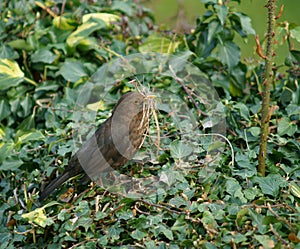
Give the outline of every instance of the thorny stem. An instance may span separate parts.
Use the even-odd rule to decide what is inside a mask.
[[[260,148],[258,160],[258,171],[261,176],[265,176],[266,166],[266,162],[267,146],[270,115],[269,113],[270,99],[270,91],[273,79],[274,79],[274,73],[272,69],[274,48],[273,38],[274,40],[275,18],[276,0],[268,0],[266,7],[268,10],[268,22],[266,54],[265,63],[264,79],[262,87],[263,87],[262,98],[261,124],[260,143]]]

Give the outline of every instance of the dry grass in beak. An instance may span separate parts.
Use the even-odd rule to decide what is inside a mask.
[[[133,85],[137,92],[141,93],[145,98],[145,100],[143,104],[143,116],[141,124],[145,123],[144,122],[144,119],[151,119],[151,116],[153,116],[156,127],[157,134],[157,138],[155,144],[157,148],[156,156],[158,157],[159,152],[160,148],[160,128],[156,111],[156,107],[155,103],[156,95],[150,93],[149,91],[150,85],[147,89],[144,85],[142,85],[140,81],[136,79],[133,80],[129,82]],[[148,121],[148,126],[142,143],[142,145],[149,131],[149,123]]]

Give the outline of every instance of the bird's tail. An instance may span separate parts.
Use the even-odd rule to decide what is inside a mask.
[[[59,176],[55,179],[48,185],[46,187],[41,193],[39,199],[39,201],[41,201],[43,200],[49,195],[58,187],[61,185],[70,178],[69,172],[65,171],[64,173]]]

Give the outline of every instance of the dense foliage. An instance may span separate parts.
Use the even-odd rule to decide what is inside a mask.
[[[270,134],[268,147],[267,176],[262,178],[257,172],[257,159],[259,143],[262,74],[263,60],[257,56],[256,61],[248,59],[243,60],[235,37],[252,38],[255,33],[250,18],[236,10],[238,6],[235,0],[230,5],[214,0],[202,0],[208,11],[199,17],[194,29],[190,33],[182,35],[166,31],[159,31],[149,10],[132,1],[21,1],[11,0],[0,3],[0,131],[0,248],[78,248],[257,248],[300,248],[300,139],[300,91],[298,81],[299,75],[300,51],[294,50],[294,43],[300,42],[300,26],[278,21],[276,35],[277,46],[288,44],[290,52],[280,65],[274,65],[275,77],[271,95],[272,105],[270,109]],[[177,73],[184,77],[198,77],[212,84],[218,93],[222,110],[226,114],[227,128],[226,135],[231,143],[218,157],[217,163],[210,160],[219,144],[204,136],[196,158],[189,158],[189,166],[193,169],[183,176],[172,172],[173,165],[185,165],[183,160],[192,148],[181,141],[176,124],[171,123],[168,109],[157,114],[157,118],[162,134],[176,134],[170,138],[161,140],[161,150],[156,160],[141,165],[133,162],[123,170],[140,175],[159,174],[167,169],[175,184],[170,183],[168,188],[158,188],[155,193],[144,198],[132,198],[108,191],[92,184],[88,186],[81,186],[79,179],[73,179],[42,203],[38,203],[38,193],[43,186],[66,166],[76,147],[73,139],[81,125],[86,135],[88,127],[100,125],[109,115],[114,104],[123,93],[135,87],[130,84],[131,77],[123,78],[115,73],[116,68],[109,68],[105,85],[102,76],[103,66],[116,58],[120,59],[139,52],[153,52],[170,54],[176,58],[191,62],[183,70],[174,58],[172,62]],[[162,89],[180,97],[202,124],[208,124],[204,114],[209,111],[205,105],[192,101],[189,94],[194,85],[182,85],[178,78],[159,74],[156,62],[149,59],[147,66],[153,69],[155,73],[138,78],[154,89]],[[95,110],[92,106],[82,110],[80,105],[93,98],[98,92],[104,95],[97,99],[96,118],[94,112],[89,116],[88,108]],[[201,134],[215,131],[212,126],[198,128]],[[85,116],[86,123],[78,123],[78,112]],[[154,134],[157,129],[153,120],[150,131]],[[234,151],[234,164],[231,160],[232,156],[231,145]],[[200,74],[196,73],[193,67],[198,67]],[[151,139],[144,146],[151,146]],[[189,73],[182,75],[185,69]]]

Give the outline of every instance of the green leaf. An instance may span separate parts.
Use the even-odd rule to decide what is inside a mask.
[[[149,52],[168,53],[172,53],[175,51],[179,44],[179,42],[174,42],[169,39],[169,38],[156,34],[151,34],[153,35],[148,36],[146,40],[144,42],[139,48],[139,51],[142,52]]]
[[[14,149],[15,149],[15,145],[13,141],[12,140],[8,140],[10,141],[2,142],[0,144],[0,161],[2,161],[10,155],[12,154]],[[0,141],[2,138],[1,133],[0,137]]]
[[[254,200],[256,198],[261,195],[261,191],[257,188],[247,188],[249,189],[245,189],[243,192],[245,197],[246,198],[250,201]]]
[[[219,49],[217,56],[217,59],[221,60],[221,62],[229,67],[229,70],[233,69],[239,62],[241,53],[239,48],[237,44],[233,42],[229,41],[225,42],[223,43],[225,44],[220,44],[218,45]]]
[[[87,74],[81,62],[70,62],[68,61],[64,63],[59,72],[64,78],[65,80],[73,82],[76,82],[81,79],[81,77],[87,76]]]
[[[254,237],[263,247],[265,249],[270,249],[275,248],[275,241],[271,239],[268,235],[256,235],[255,233]]]
[[[114,1],[112,5],[111,4],[111,9],[114,10],[118,10],[129,16],[132,16],[133,14],[133,7],[132,9],[131,4],[130,2]]]
[[[0,167],[0,171],[6,171],[8,170],[13,171],[19,168],[23,163],[23,161],[19,159],[14,160],[12,159],[8,159],[4,161],[3,161],[1,166]]]
[[[6,45],[2,45],[0,48],[0,58],[5,59],[7,59],[14,60],[19,58],[19,54],[15,51],[14,52],[14,48],[13,50],[12,47]]]
[[[255,35],[256,32],[255,31],[252,27],[251,20],[248,16],[240,12],[234,12],[233,15],[238,18],[239,21],[243,32],[247,35]]]
[[[59,15],[59,16],[54,17],[53,21],[53,25],[57,28],[63,30],[73,30],[75,28],[75,24],[76,24],[74,20],[70,18],[67,18],[63,16]]]
[[[216,20],[213,21],[208,24],[208,29],[207,42],[208,44],[212,42],[213,38],[215,38],[216,34],[220,32],[222,30],[222,26],[219,24],[221,23]]]
[[[179,140],[175,140],[177,141],[172,142],[170,146],[170,150],[171,154],[172,157],[177,159],[181,159],[191,154],[193,150],[192,149],[191,147]]]
[[[171,199],[170,198],[169,204],[172,205],[176,206],[177,208],[181,206],[185,206],[183,207],[187,206],[187,202],[181,197],[179,196],[177,196],[175,197]]]
[[[207,149],[208,154],[209,153],[213,151],[218,149],[223,148],[227,145],[225,144],[227,143],[219,141],[215,141],[209,145]]]
[[[277,174],[270,174],[266,177],[255,177],[254,181],[258,183],[263,193],[275,197],[279,194],[279,191],[281,187],[284,187],[288,185],[287,181],[279,175]]]
[[[11,111],[10,113],[10,108],[9,104],[6,100],[2,99],[1,101],[0,99],[0,121],[1,121],[10,115]]]
[[[28,213],[22,214],[22,218],[27,219],[30,223],[34,223],[44,228],[47,226],[52,225],[54,222],[52,218],[47,218],[45,208],[55,205],[59,205],[59,203],[53,201],[40,208],[38,208]]]
[[[296,42],[300,42],[300,26],[296,26],[296,27],[290,30],[291,37],[292,37],[298,41]]]
[[[97,221],[102,219],[108,216],[108,214],[104,212],[98,211],[95,216],[94,219],[95,220]]]
[[[125,230],[123,228],[119,227],[116,225],[114,226],[112,226],[108,227],[107,231],[110,237],[111,238],[113,239],[111,240],[118,240],[120,238],[120,234]]]
[[[54,62],[56,58],[56,55],[47,49],[43,48],[45,49],[40,49],[35,52],[35,53],[31,55],[31,59],[33,63],[41,62],[46,64],[50,64]]]
[[[235,106],[236,109],[238,109],[240,114],[242,118],[248,121],[250,121],[250,118],[249,109],[245,104],[241,103],[237,103]]]
[[[120,17],[116,15],[108,13],[103,13],[103,12],[101,13],[92,13],[84,15],[82,18],[83,23],[85,23],[91,20],[93,21],[96,20],[102,22],[102,21],[106,23],[107,26],[110,26],[111,24],[111,22],[115,22],[121,19],[120,18]]]
[[[246,203],[247,201],[244,196],[242,192],[242,189],[238,181],[233,178],[226,180],[226,192],[227,192],[233,197],[239,198],[240,199],[242,203]]]
[[[69,220],[71,216],[70,212],[67,211],[69,210],[63,209],[59,212],[61,213],[58,213],[58,217],[57,217],[59,221],[62,221]]]
[[[142,231],[138,229],[134,231],[133,231],[131,235],[132,238],[138,240],[142,240],[148,233]]]
[[[34,141],[41,140],[45,139],[45,136],[39,131],[33,131],[31,132],[27,132],[23,133],[18,137],[17,135],[19,135],[17,132],[16,137],[16,139],[18,139],[18,142],[25,143],[29,141]]]
[[[293,103],[289,104],[286,108],[287,114],[288,112],[289,117],[293,115],[300,115],[300,106],[296,104],[291,104]]]
[[[246,154],[242,153],[237,153],[235,158],[236,162],[239,167],[239,169],[235,170],[234,175],[238,175],[244,178],[251,177],[257,174],[257,171],[255,163],[251,162],[249,157]]]
[[[18,63],[15,63],[17,62],[6,59],[0,59],[0,90],[5,90],[11,87],[16,86],[24,80],[24,74],[19,67]]]
[[[164,225],[160,224],[159,226],[158,224],[157,232],[159,233],[163,233],[169,240],[173,240],[173,232],[169,229],[167,229]]]
[[[34,112],[33,114],[24,119],[18,127],[19,130],[26,131],[27,131],[35,128]]]
[[[250,129],[249,127],[249,132],[250,132],[252,136],[257,137],[260,135],[260,128],[258,127],[251,127]]]
[[[227,17],[228,11],[228,7],[225,5],[216,5],[214,6],[217,11],[218,18],[220,21],[223,26],[225,22]]]
[[[215,228],[219,227],[218,226],[218,225],[213,215],[210,211],[204,211],[203,214],[203,218],[202,216],[201,221],[210,227]]]
[[[8,45],[12,47],[13,48],[27,51],[31,51],[35,48],[32,45],[23,39],[15,39],[15,40],[8,42]]]
[[[279,136],[286,135],[292,136],[296,133],[298,129],[296,124],[290,121],[290,119],[286,117],[283,117],[280,121],[278,125],[278,134]]]
[[[70,34],[66,41],[68,45],[70,48],[74,48],[87,38],[89,35],[95,31],[106,27],[106,23],[100,19],[89,18],[88,17],[86,22],[85,22],[77,28],[74,32]]]
[[[291,193],[295,196],[299,198],[300,198],[300,189],[299,184],[298,186],[295,182],[291,182],[290,185],[291,189]]]

